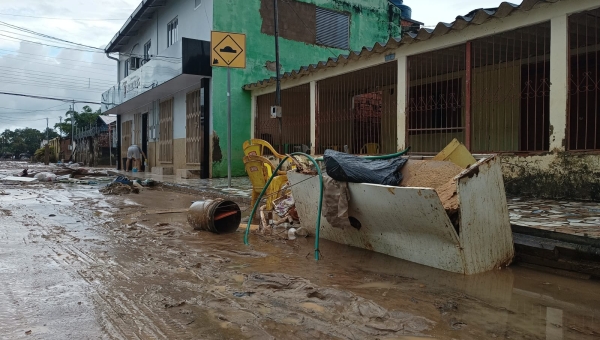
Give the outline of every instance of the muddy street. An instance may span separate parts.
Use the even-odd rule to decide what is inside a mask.
[[[313,257],[314,238],[286,240],[282,237],[250,234],[251,247],[243,245],[241,232],[223,235],[195,231],[189,227],[183,209],[202,197],[159,189],[145,189],[139,194],[102,196],[97,185],[28,183],[12,185],[0,183],[0,338],[67,339],[419,339],[594,339],[600,338],[600,282],[564,276],[514,265],[506,269],[469,277],[448,273],[383,255],[322,240],[322,260],[316,262]]]

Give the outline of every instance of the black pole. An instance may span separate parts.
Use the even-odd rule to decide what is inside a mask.
[[[276,106],[281,106],[281,97],[280,74],[280,66],[279,43],[278,15],[278,7],[277,0],[273,0],[274,8],[274,29],[275,41],[276,63]],[[279,152],[282,153],[283,151],[283,135],[282,118],[278,117],[280,137],[279,140]]]

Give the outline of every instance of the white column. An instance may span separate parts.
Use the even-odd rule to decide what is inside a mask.
[[[408,92],[408,88],[407,84],[408,80],[407,74],[408,68],[407,59],[407,55],[398,55],[397,60],[398,65],[397,76],[397,150],[403,150],[406,146],[406,112]]]
[[[256,104],[257,100],[257,96],[253,94],[252,93],[251,100],[251,124],[250,129],[251,127],[250,135],[250,139],[254,139],[255,137],[256,112],[257,106]]]
[[[316,91],[316,82],[311,80],[310,85],[310,141],[311,145],[310,146],[311,150],[310,151],[311,155],[315,155],[316,149]]]
[[[549,102],[550,106],[549,111],[550,130],[553,132],[550,135],[550,151],[564,151],[566,143],[567,112],[568,102],[568,69],[569,65],[568,60],[569,47],[568,32],[568,15],[562,15],[562,16],[551,19],[550,62],[550,97]]]

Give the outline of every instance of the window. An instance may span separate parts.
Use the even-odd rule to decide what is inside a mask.
[[[129,67],[130,69],[129,59],[127,59],[124,64],[124,77],[127,77],[129,74]]]
[[[149,40],[144,46],[144,61],[148,61],[150,58],[151,40]]]
[[[349,49],[349,35],[350,21],[349,16],[343,13],[316,7],[316,44],[342,49]]]
[[[168,25],[167,48],[168,47],[172,45],[176,42],[178,41],[178,18],[176,18],[169,22]]]
[[[197,8],[202,4],[202,0],[195,0],[195,8]]]
[[[421,134],[432,134],[439,133],[458,132],[462,130],[462,82],[461,77],[449,80],[415,86],[411,86],[409,90],[409,126],[408,130],[410,135]]]

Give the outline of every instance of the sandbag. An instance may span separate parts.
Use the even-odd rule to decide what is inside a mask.
[[[338,181],[345,182],[377,184],[395,186],[399,185],[402,179],[401,169],[408,160],[405,158],[399,157],[386,160],[372,160],[332,150],[325,150],[324,159],[327,173],[330,177]]]
[[[38,179],[40,181],[44,182],[48,182],[55,181],[57,177],[54,173],[46,172],[42,172],[35,175],[34,178]]]

